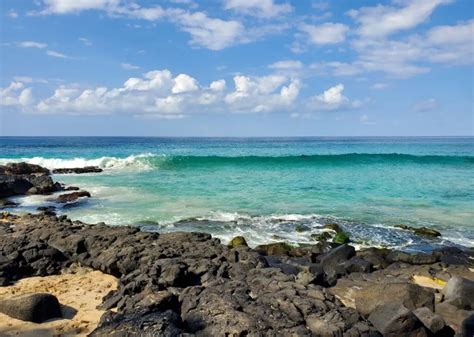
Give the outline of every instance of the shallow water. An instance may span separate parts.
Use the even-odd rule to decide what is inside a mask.
[[[72,218],[90,222],[104,222],[115,225],[132,224],[159,231],[180,230],[207,231],[225,240],[237,234],[243,234],[252,245],[282,239],[294,242],[310,242],[309,234],[321,231],[323,223],[334,222],[341,223],[359,245],[395,246],[410,250],[427,250],[439,244],[451,243],[474,246],[474,138],[322,138],[260,139],[146,138],[55,137],[51,138],[0,138],[0,163],[23,160],[51,168],[96,165],[105,169],[103,174],[69,175],[56,175],[54,179],[89,190],[94,197],[66,211]],[[399,223],[436,228],[443,233],[443,240],[422,239],[392,226]],[[45,201],[45,196],[22,197],[22,210],[33,210]],[[176,222],[186,218],[196,218],[202,221]],[[300,233],[296,228],[307,229]]]

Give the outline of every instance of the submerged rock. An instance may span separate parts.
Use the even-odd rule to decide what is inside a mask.
[[[339,244],[343,244],[348,243],[350,242],[349,235],[345,232],[338,232],[333,239],[333,242]]]
[[[335,231],[337,233],[343,232],[342,228],[337,224],[335,223],[329,223],[322,226],[326,229],[329,229]]]
[[[49,319],[62,317],[61,309],[58,300],[54,295],[46,293],[37,293],[35,294],[30,294],[7,298],[0,299],[0,312],[1,312],[13,318],[25,321],[29,321],[37,323],[41,323]]]
[[[394,226],[394,227],[413,232],[417,235],[422,236],[433,237],[437,237],[442,236],[440,232],[430,228],[424,227],[413,227],[401,224],[397,225]]]
[[[312,234],[310,236],[311,239],[315,241],[326,241],[332,238],[332,236],[330,232],[328,231],[324,231],[324,232]]]
[[[93,173],[97,173],[104,172],[102,171],[104,170],[97,166],[85,166],[87,167],[71,168],[58,168],[51,171],[55,174],[76,174]]]

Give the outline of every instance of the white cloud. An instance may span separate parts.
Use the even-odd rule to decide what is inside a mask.
[[[90,88],[80,88],[74,85],[60,85],[51,96],[41,100],[30,111],[40,113],[91,114],[124,113],[140,116],[163,118],[181,118],[192,113],[220,113],[224,112],[237,113],[251,113],[281,111],[289,111],[298,104],[297,100],[301,85],[299,80],[280,75],[256,76],[235,75],[233,79],[234,83],[232,88],[227,89],[225,80],[217,80],[212,82],[207,86],[200,86],[197,80],[186,74],[180,74],[174,77],[168,69],[149,71],[139,78],[128,78],[121,87],[109,89],[104,87]]]
[[[289,60],[282,60],[269,65],[269,68],[282,70],[286,70],[299,69],[303,68],[303,64],[301,61]]]
[[[75,13],[87,10],[111,10],[115,8],[120,4],[121,0],[73,0],[75,1],[67,0],[43,0],[43,2],[46,7],[42,12],[42,14],[62,14]]]
[[[81,37],[77,39],[84,44],[86,46],[92,46],[92,42],[88,39],[83,37]]]
[[[47,50],[46,53],[49,56],[59,58],[69,58],[68,56],[62,53],[55,51],[51,50]]]
[[[199,89],[197,81],[192,77],[188,75],[184,74],[179,74],[174,80],[174,84],[171,90],[172,93],[175,94],[184,93],[198,90]]]
[[[412,110],[416,112],[424,112],[433,110],[439,107],[439,105],[438,101],[434,98],[429,98],[431,99],[422,100],[417,102],[412,106]]]
[[[287,3],[277,4],[272,0],[225,0],[224,8],[229,10],[233,10],[240,13],[253,16],[267,18],[273,17],[288,13],[292,11],[291,5]]]
[[[171,19],[184,31],[191,35],[191,39],[190,43],[193,45],[202,46],[212,50],[221,50],[234,44],[241,41],[244,34],[244,27],[240,22],[233,20],[227,21],[208,17],[204,12],[197,12],[191,13],[181,10],[173,10],[174,14]]]
[[[13,19],[14,19],[18,18],[18,14],[15,10],[11,9],[10,9],[7,14],[7,16]]]
[[[309,101],[309,108],[313,110],[320,111],[332,111],[346,109],[357,108],[361,106],[363,102],[356,100],[351,101],[351,100],[342,94],[344,90],[344,85],[341,83],[329,88],[322,93],[318,95],[311,97]]]
[[[209,87],[211,90],[216,91],[224,91],[226,88],[226,81],[222,79],[221,80],[217,80],[212,82],[211,83]]]
[[[17,82],[13,81],[15,82],[11,82],[9,86],[5,88],[0,88],[0,106],[14,106],[25,107],[32,104],[33,100],[32,92],[31,88],[26,88],[22,82]]]
[[[33,41],[23,41],[21,42],[17,42],[17,45],[22,48],[35,48],[42,49],[47,47],[47,44]]]
[[[413,0],[408,2],[407,1],[399,2],[405,5],[401,7],[379,5],[372,7],[364,7],[357,10],[352,10],[347,13],[360,24],[357,33],[365,37],[374,38],[380,38],[402,30],[406,30],[414,27],[427,20],[433,11],[440,5],[452,2],[452,0]]]
[[[123,69],[128,70],[137,70],[141,68],[139,66],[128,63],[122,63],[120,64]]]
[[[383,83],[379,82],[380,83],[374,83],[371,87],[371,89],[378,90],[382,90],[388,87],[388,84],[387,83]]]
[[[349,29],[346,25],[338,23],[325,23],[320,25],[314,25],[304,24],[299,27],[301,31],[307,34],[309,42],[316,45],[335,44],[340,43],[345,41],[346,35]]]

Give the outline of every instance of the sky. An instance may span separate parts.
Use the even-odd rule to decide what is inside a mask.
[[[318,1],[304,0],[146,0],[1,0],[0,8],[0,136],[326,136],[474,136],[474,0],[397,0],[387,1],[359,0]]]

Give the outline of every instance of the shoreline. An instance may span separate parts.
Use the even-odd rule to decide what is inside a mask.
[[[0,217],[0,286],[4,287],[34,277],[57,276],[75,264],[119,279],[117,289],[104,296],[98,309],[105,312],[89,336],[119,336],[129,334],[142,334],[166,336],[282,336],[374,336],[388,335],[428,336],[470,336],[474,316],[474,251],[468,248],[444,247],[429,253],[410,253],[388,249],[369,248],[356,251],[344,238],[339,243],[320,239],[315,244],[296,247],[280,242],[249,248],[244,237],[235,237],[228,246],[206,233],[190,232],[157,233],[126,226],[112,227],[105,224],[89,224],[71,220],[65,215],[57,216],[53,210],[45,208],[40,214],[14,215],[4,211]],[[32,165],[20,165],[9,168],[2,167],[3,172],[15,171],[6,175],[12,192],[21,186],[24,193],[49,193],[59,190],[64,191],[62,199],[74,201],[87,196],[77,188],[69,189],[52,181],[46,169]],[[333,225],[334,239],[341,232]],[[0,303],[9,299],[0,295]]]

